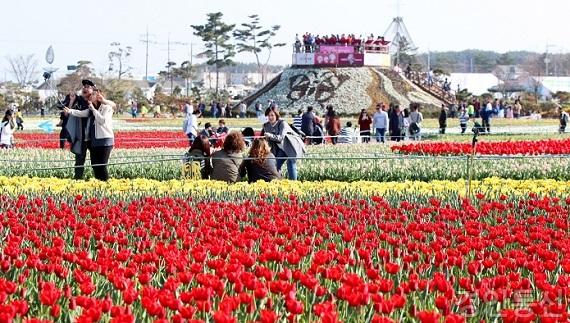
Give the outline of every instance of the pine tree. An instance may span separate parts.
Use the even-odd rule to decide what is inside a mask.
[[[235,26],[234,24],[229,25],[223,22],[222,21],[223,14],[219,12],[207,14],[208,20],[206,24],[202,25],[192,25],[195,35],[201,37],[207,50],[197,55],[208,58],[207,64],[215,67],[216,73],[216,96],[218,95],[219,87],[219,70],[222,68],[233,64],[232,58],[235,56],[234,45],[230,44],[231,34]]]

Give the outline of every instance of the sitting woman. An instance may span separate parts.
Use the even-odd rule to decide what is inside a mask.
[[[255,135],[254,129],[250,127],[245,127],[247,128],[243,129],[242,133],[246,147],[250,147],[254,139]]]
[[[233,131],[224,138],[223,149],[216,152],[212,155],[212,161],[213,169],[210,179],[215,180],[224,181],[230,183],[236,183],[239,179],[239,166],[242,161],[242,157],[241,153],[245,148],[245,144],[244,139],[241,133],[236,131]]]
[[[188,174],[187,176],[192,179],[208,179],[212,171],[211,158],[211,149],[209,139],[205,135],[201,135],[194,140],[191,147],[189,151],[186,155],[186,170]]]
[[[275,157],[271,152],[268,142],[265,138],[258,138],[253,141],[249,154],[249,158],[242,163],[239,169],[239,173],[240,177],[244,177],[247,173],[249,183],[253,183],[260,180],[268,182],[280,178],[276,165]]]

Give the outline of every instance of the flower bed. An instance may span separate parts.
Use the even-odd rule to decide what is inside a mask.
[[[466,159],[457,157],[446,157],[408,156],[389,153],[387,146],[369,145],[336,146],[309,146],[307,158],[318,158],[311,160],[298,160],[299,179],[306,181],[334,180],[339,181],[356,181],[363,180],[387,182],[392,181],[419,180],[423,181],[440,180],[455,180],[466,178]],[[111,155],[109,171],[112,178],[142,178],[162,180],[180,179],[182,164],[181,159],[186,149],[166,148],[149,148],[145,149],[114,149]],[[495,177],[518,179],[547,179],[570,180],[570,158],[548,157],[524,157],[484,160],[476,159],[473,163],[473,179],[481,179]],[[73,155],[68,151],[49,149],[15,149],[11,150],[0,150],[0,174],[8,176],[31,176],[69,178],[74,175],[71,168],[74,164]],[[86,177],[91,178],[91,168],[87,167]]]
[[[159,147],[172,148],[188,148],[188,138],[180,131],[117,131],[115,134],[115,148],[155,148]],[[16,136],[16,146],[22,148],[35,148],[54,149],[59,148],[59,133],[50,134],[46,133],[18,133]]]
[[[312,183],[316,187],[327,188],[318,199],[289,195],[285,200],[263,197],[245,201],[203,200],[176,189],[185,198],[157,197],[159,187],[140,181],[150,195],[136,199],[66,197],[76,193],[68,187],[37,198],[23,194],[17,197],[0,196],[0,269],[1,321],[38,319],[58,321],[165,322],[278,322],[467,322],[493,322],[499,320],[506,322],[566,322],[568,318],[567,300],[570,293],[570,271],[568,218],[570,199],[554,194],[541,197],[503,195],[493,198],[439,200],[440,189],[427,193],[415,191],[408,196],[347,198],[343,186],[332,183]],[[43,185],[41,181],[3,178],[0,188],[19,183],[26,190],[26,181],[36,181],[35,185]],[[106,184],[73,182],[69,185],[82,185],[96,195]],[[207,191],[212,187],[200,182],[181,184]],[[493,182],[493,189],[500,190],[511,188],[510,184]],[[56,179],[43,193],[65,182]],[[538,190],[537,183],[525,183],[524,187]],[[454,183],[441,183],[446,190]],[[568,188],[568,183],[553,184]]]
[[[551,139],[547,140],[525,141],[483,142],[478,143],[476,151],[478,155],[563,155],[570,154],[570,138],[561,140]],[[421,142],[416,143],[396,145],[391,147],[392,151],[404,154],[439,155],[464,155],[471,154],[472,147],[470,143],[446,142]]]
[[[52,194],[66,196],[76,195],[97,196],[139,197],[149,195],[158,197],[163,196],[189,197],[201,199],[218,199],[222,200],[255,199],[261,195],[285,198],[292,194],[300,198],[317,199],[326,196],[336,196],[340,191],[344,197],[361,198],[388,195],[408,196],[423,195],[459,196],[466,194],[466,182],[462,180],[456,181],[434,181],[428,182],[412,181],[379,183],[363,181],[355,182],[339,182],[331,181],[305,182],[284,180],[251,184],[244,182],[229,185],[223,182],[204,180],[200,181],[182,180],[161,181],[142,179],[110,179],[107,183],[95,180],[85,181],[51,178],[8,177],[0,176],[0,193],[13,195],[26,194]],[[472,181],[473,192],[496,197],[503,194],[520,196],[530,194],[548,195],[553,194],[558,196],[570,193],[570,181],[542,180],[511,180],[495,178],[490,178],[480,181]]]

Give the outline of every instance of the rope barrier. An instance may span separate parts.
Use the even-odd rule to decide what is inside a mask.
[[[327,161],[352,160],[400,160],[411,159],[415,160],[428,159],[433,160],[433,158],[447,160],[464,161],[469,156],[452,156],[402,155],[378,155],[374,156],[342,157],[299,157],[294,159],[302,161]],[[180,162],[195,161],[200,161],[204,159],[219,160],[232,159],[230,158],[213,157],[205,158],[189,158],[183,155],[172,155],[178,158],[167,158],[147,160],[116,162],[101,164],[74,166],[65,166],[34,168],[27,169],[29,172],[67,169],[84,168],[88,167],[107,166],[128,165],[158,163],[176,161]],[[489,161],[534,158],[545,157],[543,156],[477,156],[472,159],[475,161]],[[548,155],[549,158],[555,157],[564,158],[570,158],[570,155]],[[293,159],[286,157],[272,157],[268,159],[282,160]],[[256,158],[244,157],[240,160],[254,160]],[[74,162],[72,159],[68,162]]]
[[[153,142],[181,142],[188,141],[188,138],[181,137],[179,138],[151,138],[129,137],[124,137],[120,138],[114,138],[119,140],[123,143]],[[312,136],[305,136],[305,138],[310,139],[344,138],[365,138],[372,139],[378,136],[370,134],[372,135],[356,135],[352,136],[344,135],[334,135]],[[536,130],[525,132],[510,132],[504,131],[494,132],[485,135],[533,135],[539,133],[543,134],[545,130]],[[47,138],[45,139],[25,139],[16,140],[16,143],[30,143],[53,142],[58,138]],[[435,132],[427,132],[423,131],[421,135],[433,135],[439,138],[440,134]],[[263,136],[249,136],[243,138],[247,139],[266,138]],[[459,136],[463,136],[466,134],[454,133],[450,133],[446,135]],[[222,137],[220,138],[209,138],[212,140],[220,140],[225,139]],[[432,129],[436,132],[440,128],[423,128],[426,129]],[[391,138],[386,133],[385,138]],[[65,139],[61,139],[56,141],[58,142]]]
[[[287,157],[273,157],[270,159],[283,160],[291,159],[302,160],[330,161],[347,160],[390,160],[407,159],[418,160],[427,159],[432,160],[436,159],[447,160],[463,160],[468,157],[465,155],[421,155],[405,154],[375,153],[365,152],[361,153],[355,152],[343,152],[339,154],[353,155],[351,156],[338,156],[339,153],[334,152],[321,152],[317,153],[307,153],[302,157],[293,158]],[[542,155],[478,155],[474,156],[474,160],[490,161],[499,160],[514,160],[537,159],[570,159],[570,154],[562,154],[558,155],[550,154]],[[161,154],[159,155],[112,156],[112,160],[134,159],[147,158],[147,160],[125,162],[125,164],[134,164],[142,162],[145,163],[165,161],[166,160],[156,158],[175,157],[167,160],[182,160],[187,157],[182,154]],[[75,159],[22,160],[14,159],[0,159],[1,163],[26,163],[30,164],[35,163],[56,163],[75,162]],[[212,160],[219,160],[232,159],[228,157],[208,157]],[[254,158],[242,157],[243,160],[254,160]],[[337,156],[328,156],[332,154]]]

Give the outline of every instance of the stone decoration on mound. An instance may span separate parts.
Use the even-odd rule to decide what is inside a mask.
[[[317,69],[286,69],[281,76],[281,81],[274,87],[259,97],[258,101],[264,103],[270,100],[275,100],[281,110],[290,113],[310,106],[314,107],[322,113],[327,105],[332,105],[338,113],[349,114],[364,108],[369,108],[372,103],[371,99],[366,90],[373,79],[370,71],[356,68],[334,69],[321,68]]]
[[[441,103],[429,94],[424,92],[403,77],[389,70],[385,70],[365,67],[359,68],[290,68],[283,71],[277,84],[258,96],[253,101],[248,101],[250,108],[254,106],[255,102],[260,102],[265,105],[270,100],[274,100],[278,105],[281,111],[287,113],[295,113],[300,109],[304,110],[309,106],[313,106],[320,114],[324,113],[326,106],[332,105],[337,113],[344,115],[354,115],[359,113],[361,109],[373,109],[378,101],[387,101],[386,104],[395,103],[407,108],[411,102],[418,102],[428,109],[439,109]]]

